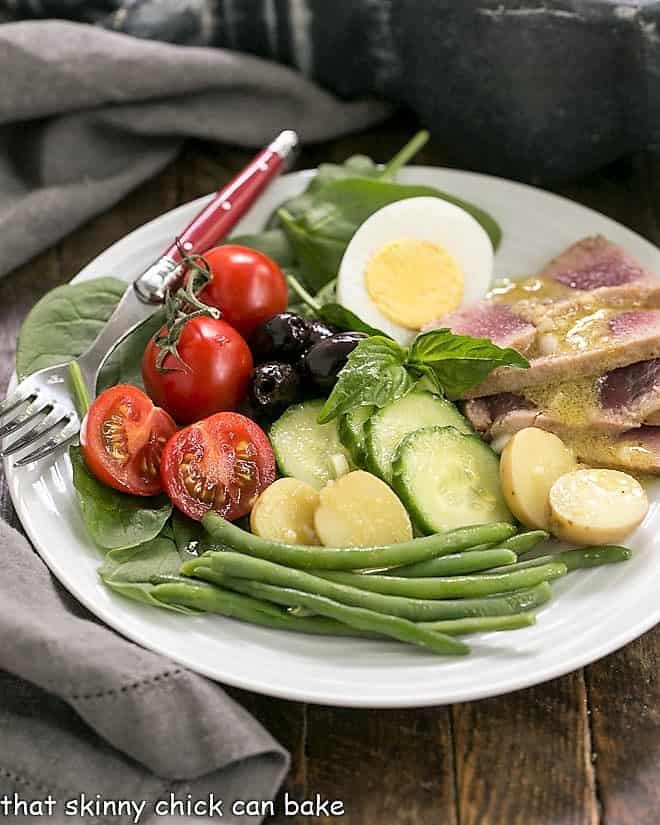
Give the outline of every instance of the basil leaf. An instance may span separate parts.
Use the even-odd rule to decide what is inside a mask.
[[[90,345],[112,313],[126,287],[126,283],[114,278],[106,277],[57,287],[46,294],[33,308],[26,317],[18,336],[16,358],[16,369],[19,380],[40,369],[76,358]]]
[[[321,424],[325,423],[357,406],[373,405],[381,407],[403,396],[412,389],[415,382],[405,366],[408,351],[393,340],[379,336],[365,339],[350,353],[346,364],[339,374],[337,382],[321,410],[318,420]]]
[[[341,330],[363,332],[370,336],[390,337],[383,332],[371,326],[359,318],[356,314],[337,303],[329,303],[321,306],[318,312],[319,317],[323,320]]]
[[[412,369],[418,368],[427,376],[432,372],[435,379],[449,397],[457,397],[467,390],[481,382],[496,368],[502,366],[529,367],[529,362],[516,350],[509,348],[500,348],[487,339],[455,334],[448,329],[439,329],[422,334],[415,339],[410,352],[409,364]]]
[[[77,494],[84,522],[89,534],[96,544],[105,549],[132,548],[156,537],[163,528],[172,511],[172,504],[165,496],[151,497],[133,496],[119,492],[99,482],[88,470],[78,446],[72,446],[69,451],[73,469],[73,481]]]

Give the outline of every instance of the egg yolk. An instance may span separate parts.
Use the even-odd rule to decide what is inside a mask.
[[[368,263],[365,272],[365,284],[370,298],[384,316],[403,327],[418,331],[426,324],[457,308],[462,302],[464,290],[464,275],[454,258],[443,248],[429,241],[413,239],[403,239],[391,243],[378,250]]]

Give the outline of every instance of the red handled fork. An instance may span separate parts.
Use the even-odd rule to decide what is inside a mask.
[[[117,346],[164,302],[166,292],[177,287],[184,273],[183,256],[202,254],[227,235],[267,186],[282,170],[298,146],[298,135],[288,130],[283,132],[254,158],[238,175],[222,188],[154,263],[128,286],[112,315],[92,344],[75,362],[90,397],[94,397],[100,369]],[[0,440],[16,433],[17,438],[0,450],[0,456],[6,457],[33,448],[15,461],[15,466],[23,466],[46,457],[76,436],[80,428],[80,420],[75,406],[71,383],[71,362],[64,362],[36,372],[22,380],[15,389],[0,405]]]

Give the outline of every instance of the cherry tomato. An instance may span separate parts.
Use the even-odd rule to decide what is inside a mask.
[[[221,310],[224,320],[239,330],[243,336],[248,337],[256,327],[275,314],[287,309],[288,291],[285,277],[277,263],[261,252],[240,245],[228,244],[213,249],[205,253],[204,257],[211,268],[213,279],[199,294],[200,300]]]
[[[205,316],[192,318],[183,325],[177,348],[181,360],[169,352],[163,363],[164,371],[160,371],[157,366],[159,348],[152,337],[145,350],[142,361],[143,380],[149,396],[172,415],[175,420],[183,424],[203,419],[216,412],[235,409],[246,395],[253,364],[249,347],[236,330],[224,321]]]
[[[166,443],[176,430],[176,424],[164,410],[154,406],[150,398],[140,389],[127,385],[117,385],[102,392],[92,404],[83,421],[80,436],[82,454],[89,469],[101,482],[122,492],[145,496],[157,495],[162,490],[160,472],[161,454]]]
[[[199,521],[211,509],[229,520],[238,519],[250,511],[257,497],[276,477],[274,454],[267,435],[255,422],[240,414],[223,412],[179,430],[165,445],[161,466],[161,475],[163,487],[175,506],[189,517]]]

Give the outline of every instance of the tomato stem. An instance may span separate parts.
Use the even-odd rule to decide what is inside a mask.
[[[69,365],[69,369],[76,407],[81,419],[82,419],[90,407],[91,403],[87,387],[85,382],[79,365],[77,361],[71,361]]]

